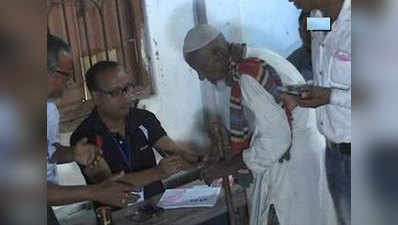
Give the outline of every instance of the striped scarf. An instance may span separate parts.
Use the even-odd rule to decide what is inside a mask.
[[[249,147],[251,136],[249,129],[248,122],[244,114],[242,103],[242,94],[240,86],[240,79],[243,74],[251,76],[259,82],[263,86],[265,90],[273,96],[278,104],[282,106],[282,102],[280,98],[280,94],[278,90],[278,87],[282,86],[282,82],[279,76],[273,67],[272,67],[264,61],[257,58],[247,58],[237,63],[231,62],[230,69],[232,77],[233,83],[231,91],[230,106],[230,131],[231,149],[234,156],[240,153]],[[284,107],[288,118],[290,118],[291,113]],[[292,128],[292,122],[288,119],[290,128]]]

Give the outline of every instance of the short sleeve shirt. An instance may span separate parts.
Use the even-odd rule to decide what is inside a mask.
[[[167,134],[154,114],[146,110],[132,108],[129,114],[126,118],[127,124],[125,133],[126,137],[124,143],[119,143],[121,140],[111,133],[102,121],[96,109],[95,108],[88,118],[84,121],[80,125],[71,136],[71,146],[75,145],[82,138],[87,137],[89,142],[98,146],[98,142],[101,142],[101,148],[103,152],[103,156],[113,174],[124,170],[126,173],[133,172],[137,172],[143,170],[152,168],[156,166],[155,156],[152,148],[160,138],[167,135]],[[144,187],[145,199],[159,193],[163,190],[160,181]],[[92,183],[86,175],[87,183]]]
[[[57,149],[54,146],[55,143],[59,143],[60,141],[59,126],[59,112],[55,103],[51,101],[48,101],[47,104],[47,152],[46,156],[47,166],[47,181],[50,182],[54,183],[58,183],[58,177],[57,172],[56,163],[50,161],[50,160]]]

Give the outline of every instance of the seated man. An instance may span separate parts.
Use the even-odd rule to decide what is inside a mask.
[[[285,58],[265,49],[246,49],[245,45],[228,43],[218,30],[208,25],[198,25],[188,32],[184,44],[184,58],[191,67],[196,70],[201,80],[207,79],[217,86],[216,91],[217,102],[226,103],[217,105],[220,116],[230,134],[231,149],[234,156],[231,161],[219,161],[215,163],[209,163],[202,174],[207,184],[218,178],[230,175],[237,175],[241,178],[245,169],[249,169],[254,179],[247,191],[250,220],[250,225],[278,224],[285,225],[309,225],[326,224],[319,221],[320,213],[314,213],[310,211],[319,209],[319,198],[314,197],[314,201],[296,197],[304,192],[305,196],[318,194],[319,164],[312,158],[296,156],[312,154],[322,143],[322,139],[316,128],[314,118],[314,112],[307,109],[297,108],[289,95],[279,92],[282,85],[304,84],[305,82],[298,71]],[[303,188],[294,186],[302,181],[306,181],[307,177],[313,180]],[[295,173],[289,168],[293,166],[299,171]],[[296,208],[303,208],[298,214]],[[310,163],[311,169],[306,168]],[[297,177],[297,173],[302,175]]]
[[[59,185],[56,165],[66,163],[75,162],[81,165],[90,165],[95,159],[99,152],[96,146],[87,143],[87,140],[82,139],[72,147],[63,146],[60,144],[59,125],[59,113],[55,101],[62,96],[67,82],[71,77],[72,63],[73,65],[71,48],[66,42],[59,38],[49,34],[47,37],[47,61],[48,77],[47,110],[47,152],[46,156],[47,166],[47,223],[53,225],[59,224],[51,207],[91,200],[114,206],[123,206],[122,201],[126,196],[129,186],[117,182],[123,175],[117,175],[99,184],[92,185],[66,186]],[[136,199],[136,195],[131,197]]]
[[[87,119],[81,123],[71,136],[71,145],[74,145],[84,138],[88,138],[89,142],[94,143],[103,150],[102,154],[104,161],[103,166],[109,167],[109,173],[117,173],[121,171],[125,171],[125,175],[123,181],[135,187],[143,187],[143,194],[141,189],[140,193],[146,199],[162,192],[163,188],[160,180],[165,178],[193,165],[198,161],[199,157],[184,151],[169,138],[154,114],[148,111],[131,107],[133,104],[131,96],[135,89],[132,76],[127,74],[119,63],[108,61],[99,62],[87,71],[86,76],[87,85],[95,105],[95,108]],[[88,183],[96,183],[100,181],[96,177],[95,165],[94,168],[90,167],[82,167],[84,175]],[[158,149],[166,157],[156,164],[153,148]]]

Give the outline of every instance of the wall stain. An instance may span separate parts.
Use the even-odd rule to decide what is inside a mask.
[[[159,51],[156,51],[155,54],[156,60],[160,60],[160,56]]]

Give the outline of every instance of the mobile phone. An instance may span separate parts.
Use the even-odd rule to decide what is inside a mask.
[[[283,93],[290,94],[288,95],[300,96],[302,92],[302,88],[301,88],[298,86],[285,86],[277,88]]]

